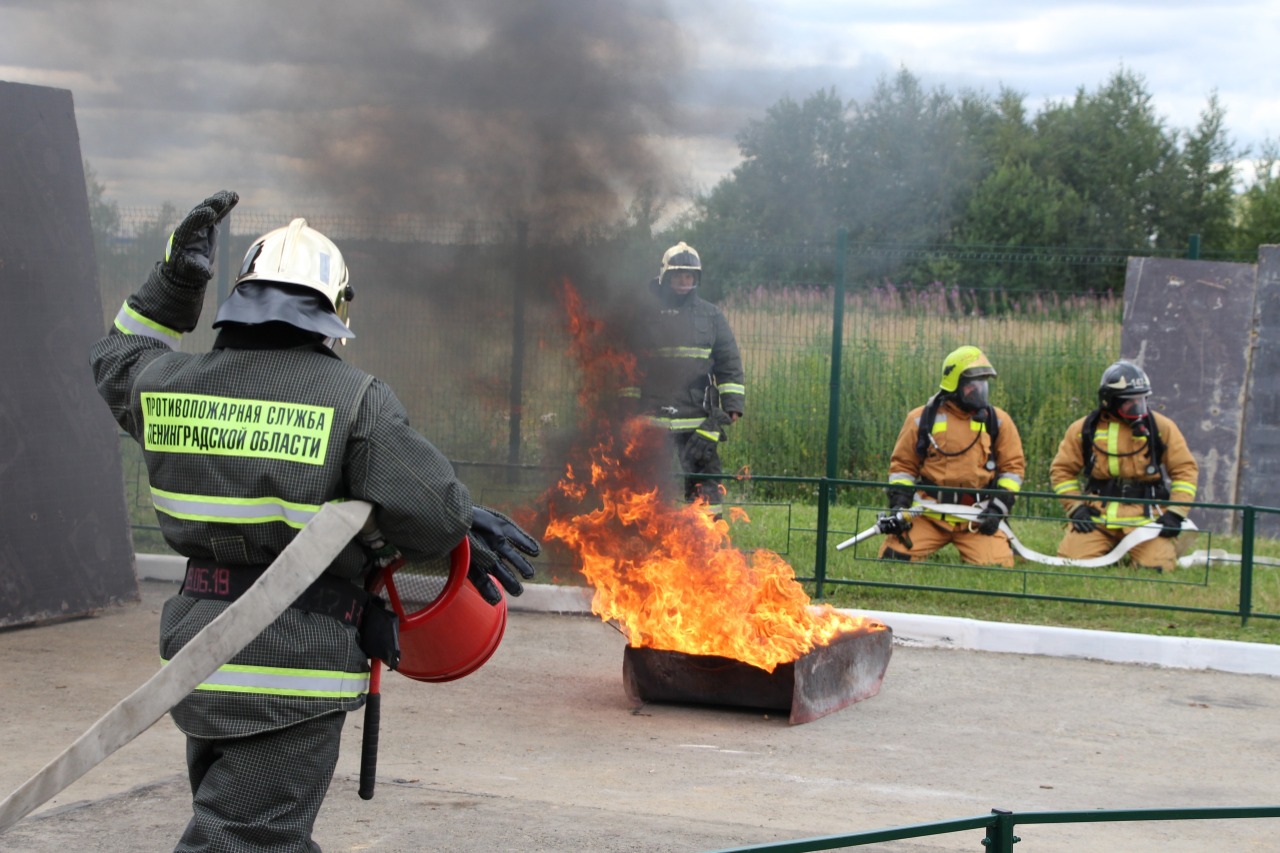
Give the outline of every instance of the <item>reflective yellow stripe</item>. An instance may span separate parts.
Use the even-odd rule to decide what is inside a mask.
[[[619,389],[618,397],[629,398],[640,398],[640,390],[638,387],[630,386]]]
[[[888,481],[890,485],[895,485],[914,486],[916,482],[914,476],[908,474],[891,472]]]
[[[1055,494],[1060,495],[1070,492],[1078,492],[1080,488],[1080,484],[1078,480],[1068,480],[1054,487]]]
[[[719,435],[705,430],[697,429],[696,433],[714,442],[719,442]]]
[[[155,509],[173,517],[194,521],[221,523],[246,524],[281,522],[300,529],[320,510],[321,506],[289,502],[275,497],[247,498],[232,498],[172,493],[152,487],[151,494]]]
[[[711,348],[683,347],[663,347],[656,351],[658,356],[669,358],[709,358],[712,352]]]
[[[1197,492],[1197,488],[1195,484],[1188,481],[1172,481],[1171,486],[1171,492],[1182,493],[1188,495],[1190,499],[1194,498]]]
[[[353,698],[368,691],[369,673],[267,667],[227,664],[194,689],[202,691],[243,693],[322,698]]]
[[[931,433],[938,433],[945,432],[947,428],[947,422],[948,418],[945,413],[940,413],[936,415],[934,423],[931,428]]]
[[[316,465],[324,464],[333,423],[333,408],[309,405],[194,394],[148,392],[141,395],[144,448],[152,452],[181,453],[273,459]]]
[[[173,349],[177,349],[181,341],[182,333],[170,328],[166,327],[134,310],[125,301],[114,320],[114,327],[125,334],[138,335],[160,341]]]
[[[1113,420],[1108,426],[1106,436],[1107,440],[1108,456],[1108,470],[1113,480],[1119,478],[1120,472],[1119,468],[1120,460],[1117,454],[1119,429],[1119,424]]]
[[[741,384],[729,383],[722,383],[717,386],[721,394],[736,394],[745,396],[745,386]]]
[[[997,487],[1016,493],[1020,492],[1022,482],[1022,478],[1012,474],[1005,473],[999,476],[996,483]]]

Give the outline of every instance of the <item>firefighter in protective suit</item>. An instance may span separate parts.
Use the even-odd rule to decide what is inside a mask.
[[[671,435],[683,475],[685,501],[703,500],[708,512],[719,518],[722,513],[722,488],[717,479],[698,475],[719,475],[722,471],[718,445],[728,438],[725,427],[737,421],[744,413],[745,384],[741,358],[732,330],[720,309],[697,295],[702,269],[699,253],[682,241],[664,252],[658,277],[649,282],[649,300],[642,303],[638,332],[637,361],[638,385],[621,388],[621,396],[634,402],[633,410],[648,418],[651,424]]]
[[[952,542],[966,563],[1011,567],[1014,557],[1007,537],[998,527],[1012,508],[1025,476],[1025,460],[1019,431],[1007,412],[989,402],[989,381],[998,374],[978,346],[962,346],[946,356],[943,363],[939,390],[925,405],[908,412],[892,453],[887,491],[891,513],[896,513],[897,524],[881,526],[887,534],[879,552],[882,559],[921,560]],[[927,509],[929,503],[975,505],[981,510],[976,519],[947,515]],[[924,507],[912,520],[899,511]],[[977,493],[954,491],[959,488],[982,490]]]
[[[1069,425],[1051,465],[1050,474],[1054,492],[1062,499],[1069,526],[1058,548],[1059,556],[1079,559],[1103,556],[1134,528],[1156,519],[1164,528],[1159,537],[1133,547],[1126,556],[1134,565],[1166,572],[1175,569],[1177,557],[1174,540],[1182,530],[1183,512],[1153,504],[1125,504],[1123,498],[1194,501],[1197,493],[1198,465],[1177,425],[1167,416],[1150,410],[1146,402],[1152,390],[1147,374],[1137,365],[1121,359],[1104,370],[1098,389],[1098,409]],[[1113,498],[1109,501],[1093,500],[1089,497]]]
[[[342,255],[333,243],[300,218],[255,240],[245,257],[234,288],[212,323],[219,331],[211,352],[178,352],[181,334],[196,328],[215,254],[218,226],[239,198],[222,190],[195,207],[172,234],[164,256],[138,291],[126,299],[107,335],[92,348],[91,361],[99,390],[118,423],[142,445],[158,521],[168,545],[189,560],[183,590],[164,603],[160,629],[160,656],[167,661],[253,582],[325,503],[343,498],[368,501],[384,538],[411,559],[440,558],[469,536],[473,557],[471,580],[492,605],[502,599],[494,578],[513,596],[534,570],[521,554],[537,556],[539,544],[506,517],[475,504],[443,455],[409,425],[405,410],[388,385],[337,358],[332,344],[353,337],[346,317],[353,292]],[[364,705],[371,656],[393,663],[397,654],[394,617],[362,589],[373,555],[354,539],[310,589],[216,674],[172,709],[172,719],[184,734],[194,811],[177,851],[318,851],[310,835],[335,767],[345,714]]]

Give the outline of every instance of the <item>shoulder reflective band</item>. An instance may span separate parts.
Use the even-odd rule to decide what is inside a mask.
[[[351,698],[365,693],[368,689],[369,673],[354,673],[335,671],[298,669],[225,664],[195,689],[201,691],[247,693],[322,698]]]
[[[324,463],[333,422],[333,408],[262,400],[230,398],[206,395],[148,392],[141,395],[144,447],[147,451],[274,459],[317,465]]]
[[[242,524],[281,522],[292,527],[301,528],[319,512],[321,506],[287,502],[274,497],[250,498],[233,498],[179,494],[165,491],[152,487],[151,494],[155,509],[170,516],[186,520],[206,522]]]
[[[657,350],[657,355],[668,358],[692,358],[697,359],[710,357],[712,352],[711,348],[685,347],[662,347]]]
[[[181,342],[182,333],[164,326],[146,317],[132,308],[125,301],[114,320],[114,325],[121,333],[143,336],[157,340],[176,350]]]

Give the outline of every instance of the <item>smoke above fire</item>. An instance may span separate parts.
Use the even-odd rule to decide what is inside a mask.
[[[652,142],[674,128],[674,91],[686,66],[684,40],[664,0],[454,0],[260,3],[240,0],[194,5],[145,0],[124,4],[52,0],[6,9],[6,28],[23,38],[3,41],[10,66],[47,70],[48,83],[72,89],[83,134],[93,137],[91,161],[108,186],[125,169],[131,186],[146,187],[145,173],[188,176],[192,189],[163,196],[181,207],[214,187],[261,188],[244,194],[243,204],[262,210],[310,204],[364,215],[417,214],[448,220],[526,220],[532,228],[570,230],[621,214],[639,188],[663,192],[672,181]]]

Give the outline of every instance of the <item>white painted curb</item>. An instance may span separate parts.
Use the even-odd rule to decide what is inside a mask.
[[[1280,645],[1233,641],[1163,636],[990,622],[954,617],[848,609],[842,612],[868,617],[891,627],[896,643],[908,646],[1050,656],[1248,674],[1280,676]],[[586,587],[526,584],[522,596],[507,599],[511,611],[589,614],[593,591]],[[139,554],[136,558],[138,579],[180,582],[184,575],[185,560],[174,556]]]

